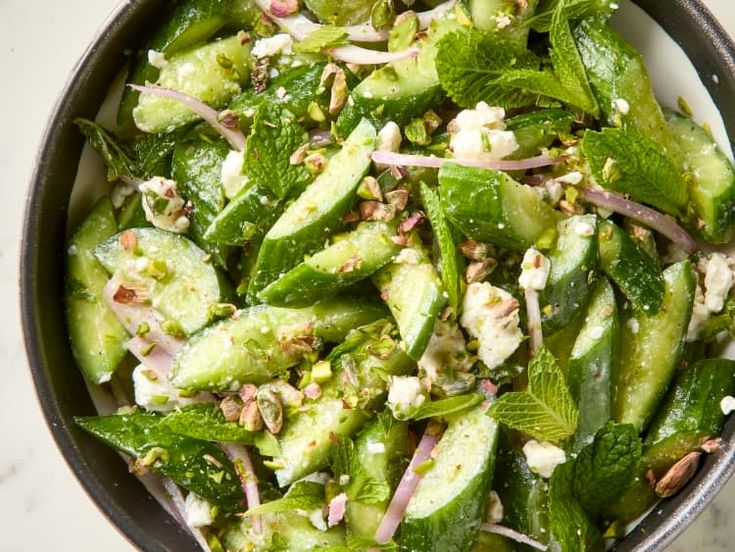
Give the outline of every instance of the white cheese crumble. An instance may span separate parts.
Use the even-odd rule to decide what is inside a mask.
[[[231,150],[222,164],[221,171],[221,178],[225,195],[229,199],[233,199],[245,186],[248,182],[248,177],[242,174],[242,170],[244,162],[244,151],[242,152]]]
[[[532,247],[525,252],[521,266],[522,272],[519,278],[519,283],[522,288],[528,290],[530,289],[539,291],[543,290],[546,286],[551,267],[551,261],[536,249]]]
[[[687,331],[687,334],[685,340],[688,342],[693,342],[697,340],[701,332],[704,328],[711,316],[711,312],[707,307],[705,303],[705,296],[699,284],[697,284],[696,288],[692,314]]]
[[[168,61],[166,60],[165,55],[161,52],[151,49],[147,53],[148,62],[152,66],[158,69],[162,69],[168,65]]]
[[[463,301],[463,313],[460,320],[461,325],[479,342],[478,356],[488,368],[493,369],[500,365],[515,352],[523,339],[523,335],[520,329],[519,306],[518,301],[509,293],[486,282],[476,282],[468,285]]]
[[[706,263],[706,268],[704,281],[705,289],[705,304],[708,310],[713,313],[718,313],[723,309],[725,301],[733,284],[733,275],[726,256],[721,253],[712,253]]]
[[[189,399],[184,399],[178,396],[178,392],[168,383],[166,379],[156,375],[153,371],[141,364],[136,367],[132,374],[132,378],[134,387],[135,403],[149,411],[164,412],[172,412],[177,406],[191,404],[196,401]]]
[[[263,58],[273,56],[282,53],[288,55],[292,53],[293,40],[290,35],[283,33],[268,38],[264,38],[256,41],[252,51],[252,55],[258,58]]]
[[[584,177],[582,173],[578,171],[573,171],[555,178],[555,180],[559,183],[574,185],[581,183]]]
[[[504,508],[500,498],[497,492],[493,490],[489,493],[486,520],[489,523],[497,523],[501,522],[504,516]]]
[[[630,105],[628,101],[622,98],[617,98],[612,101],[613,108],[621,114],[624,115],[628,114],[630,110]]]
[[[504,121],[505,111],[499,107],[492,107],[484,102],[479,102],[474,110],[469,109],[461,111],[453,122],[453,132],[450,139],[450,146],[456,158],[479,160],[501,160],[514,152],[520,147],[513,131],[505,131],[506,126]]]
[[[122,208],[127,198],[135,192],[135,188],[131,186],[120,182],[115,184],[112,191],[111,196],[111,201],[113,206],[117,209]]]
[[[419,370],[433,382],[437,379],[441,371],[467,371],[472,365],[472,360],[466,349],[465,338],[455,321],[438,321],[434,327],[434,331],[424,352],[418,363]]]
[[[720,408],[724,415],[728,415],[735,411],[735,397],[729,395],[722,398],[720,402]]]
[[[387,402],[389,408],[397,419],[405,419],[415,409],[421,406],[426,399],[419,378],[412,376],[392,376],[390,385]]]
[[[147,220],[157,228],[177,233],[183,233],[187,231],[189,226],[189,221],[185,214],[185,203],[177,191],[177,185],[175,181],[161,177],[154,177],[140,185],[139,189],[142,194],[142,203]]]
[[[212,505],[206,500],[192,492],[187,495],[185,502],[186,523],[192,528],[198,528],[211,525],[214,521],[212,514]]]
[[[526,458],[527,464],[531,471],[547,479],[551,477],[556,466],[563,464],[567,461],[565,451],[547,442],[541,442],[534,440],[530,440],[523,446],[522,450]]]
[[[500,14],[495,16],[496,24],[498,29],[503,29],[511,25],[512,21],[511,17],[506,14]]]

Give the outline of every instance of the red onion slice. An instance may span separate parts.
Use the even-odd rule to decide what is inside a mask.
[[[244,134],[238,130],[228,129],[219,122],[219,112],[200,100],[182,92],[158,86],[143,86],[131,84],[129,86],[133,89],[140,92],[168,98],[178,102],[185,106],[198,115],[214,128],[217,132],[225,138],[236,151],[244,151],[246,143],[246,139]]]
[[[510,528],[498,524],[484,523],[481,527],[482,530],[486,532],[500,535],[506,537],[519,543],[527,545],[542,551],[545,551],[549,548],[544,544],[521,533]]]
[[[150,350],[151,343],[137,336],[127,342],[126,347],[136,358],[140,363],[145,365],[148,369],[153,370],[162,381],[167,381],[169,375],[173,366],[173,357],[161,348],[157,346]]]
[[[538,290],[527,288],[524,293],[525,295],[527,318],[527,323],[529,335],[529,347],[531,356],[535,357],[542,345],[543,338],[542,329],[542,321],[540,308]]]
[[[388,52],[373,50],[352,45],[347,45],[328,50],[328,52],[334,59],[355,65],[373,65],[384,64],[415,57],[419,55],[420,49],[413,47],[397,52]]]
[[[347,497],[345,493],[341,493],[336,496],[329,502],[328,509],[328,527],[333,527],[339,524],[344,517],[346,509]]]
[[[430,422],[416,450],[408,467],[404,473],[378,529],[375,536],[375,541],[380,544],[384,544],[390,541],[401,522],[403,514],[411,499],[423,475],[415,472],[414,468],[431,458],[431,454],[442,433],[435,424]]]
[[[170,503],[176,520],[182,528],[191,534],[204,552],[211,552],[209,545],[202,531],[197,528],[190,527],[186,521],[186,513],[185,500],[183,494],[176,483],[167,477],[162,477],[161,480],[163,487],[170,497]]]
[[[408,166],[434,168],[439,168],[448,163],[455,163],[463,166],[505,171],[518,170],[524,170],[549,166],[555,164],[555,160],[545,155],[519,160],[502,160],[482,161],[470,159],[445,158],[397,153],[384,151],[377,151],[372,154],[372,160],[377,163],[392,166]]]
[[[222,443],[221,447],[236,467],[247,501],[248,509],[254,508],[260,505],[260,500],[256,474],[253,465],[246,448],[242,445]],[[262,530],[261,519],[259,515],[252,516],[253,529],[259,534]]]
[[[580,196],[593,205],[624,215],[645,225],[660,233],[689,254],[698,249],[696,241],[681,227],[671,218],[655,210],[641,204],[631,201],[616,193],[608,191],[594,190],[587,188],[578,188]]]

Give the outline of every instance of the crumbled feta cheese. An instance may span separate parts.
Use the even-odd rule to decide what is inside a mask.
[[[404,419],[411,414],[412,410],[421,406],[426,399],[419,378],[412,376],[392,376],[390,384],[387,403],[392,412],[397,419]]]
[[[486,102],[479,102],[474,110],[469,109],[461,111],[451,125],[454,131],[450,139],[450,146],[456,157],[463,159],[486,160],[497,160],[505,158],[519,148],[514,132],[505,130],[505,110],[499,107],[490,107]]]
[[[117,182],[112,190],[111,197],[112,206],[118,209],[122,208],[127,198],[135,192],[135,188],[127,184],[121,182]]]
[[[463,312],[460,322],[479,343],[478,356],[488,368],[493,369],[500,365],[515,352],[524,337],[520,329],[519,303],[513,296],[504,290],[493,286],[487,282],[475,282],[468,285],[463,302]]]
[[[147,53],[148,62],[152,66],[158,69],[162,69],[168,65],[168,61],[166,60],[165,55],[161,52],[151,49]]]
[[[722,398],[720,402],[720,408],[724,415],[728,415],[735,411],[735,397],[729,395]]]
[[[171,412],[178,406],[184,406],[196,403],[199,399],[197,397],[187,398],[180,397],[178,390],[171,386],[165,377],[161,377],[141,363],[133,371],[132,376],[135,400],[135,403],[149,411],[164,412]]]
[[[629,113],[630,109],[629,102],[622,98],[617,98],[612,101],[613,108],[621,114],[625,115]]]
[[[574,185],[581,183],[584,177],[582,173],[578,171],[573,171],[555,178],[556,181],[560,183]]]
[[[512,21],[511,17],[506,14],[500,14],[495,16],[496,24],[498,29],[503,29],[511,25]]]
[[[229,199],[233,199],[242,189],[248,182],[248,178],[242,172],[244,161],[244,151],[242,152],[231,150],[222,164],[221,171],[221,178],[225,195]]]
[[[486,520],[489,523],[497,523],[501,522],[504,516],[504,507],[497,492],[493,490],[489,493]]]
[[[711,312],[707,307],[705,303],[705,296],[699,284],[697,284],[695,294],[692,314],[687,331],[686,340],[688,342],[695,342],[711,316]]]
[[[723,309],[724,303],[733,284],[733,275],[726,256],[721,253],[712,253],[706,264],[706,269],[704,281],[705,289],[705,306],[713,313],[718,313]]]
[[[531,471],[547,479],[551,477],[556,466],[560,465],[565,463],[567,459],[564,450],[553,445],[547,442],[541,442],[534,440],[530,440],[523,446],[522,450],[526,458],[527,464]]]
[[[282,53],[288,55],[292,53],[293,40],[290,35],[283,33],[267,38],[263,38],[255,42],[252,51],[252,55],[258,58],[263,58],[273,56]]]
[[[434,331],[424,352],[418,363],[419,370],[432,381],[436,381],[440,371],[468,371],[472,364],[472,360],[466,349],[465,339],[456,322],[448,321],[438,321],[434,327]]]
[[[154,177],[140,185],[139,189],[142,194],[142,204],[148,221],[156,227],[165,230],[177,233],[185,233],[189,226],[189,221],[185,213],[185,203],[177,191],[177,185],[175,181],[161,177]]]
[[[540,291],[545,289],[551,267],[551,263],[549,259],[542,254],[535,248],[532,247],[525,252],[521,266],[522,272],[519,278],[519,283],[522,288],[527,290],[530,289]]]
[[[212,514],[212,506],[209,502],[192,492],[187,495],[185,502],[186,523],[192,528],[198,528],[211,525],[214,521]]]
[[[564,194],[564,186],[559,182],[555,179],[547,179],[544,183],[544,188],[548,197],[548,201],[552,206],[556,206],[560,201]]]

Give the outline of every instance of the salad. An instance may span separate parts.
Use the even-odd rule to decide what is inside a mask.
[[[78,426],[123,453],[135,475],[153,473],[166,489],[166,506],[206,551],[375,551],[605,550],[659,500],[675,495],[693,477],[703,456],[717,451],[725,418],[735,407],[735,362],[721,358],[734,327],[733,260],[716,249],[733,238],[734,166],[681,99],[677,111],[660,107],[641,56],[608,25],[617,5],[606,0],[475,0],[415,3],[402,0],[181,0],[168,10],[145,48],[133,57],[114,129],[78,118],[78,127],[105,161],[110,186],[68,241],[66,306],[72,351],[87,381],[112,393],[120,408],[111,415],[77,418]]]

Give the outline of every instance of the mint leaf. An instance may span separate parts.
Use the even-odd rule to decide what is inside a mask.
[[[311,179],[309,174],[303,165],[292,165],[289,158],[299,147],[308,142],[308,134],[296,121],[296,117],[288,110],[279,106],[275,102],[265,101],[257,109],[250,135],[247,139],[243,171],[251,183],[267,188],[280,199],[284,199],[296,196],[303,190]]]
[[[114,136],[99,125],[89,120],[82,118],[75,118],[74,122],[82,133],[87,139],[92,147],[102,155],[107,167],[107,177],[108,181],[113,182],[122,176],[133,177],[138,176],[138,168],[136,163],[131,156],[118,142]]]
[[[631,128],[625,130],[614,128],[605,128],[600,132],[586,131],[582,143],[582,150],[597,183],[605,188],[630,195],[634,200],[649,204],[671,215],[682,217],[686,214],[689,192],[682,175],[663,153],[657,144],[638,130]]]
[[[528,51],[518,51],[513,45],[496,35],[482,32],[469,28],[449,32],[438,41],[435,62],[441,85],[454,102],[465,108],[472,108],[481,101],[507,108],[519,107],[534,104],[537,97],[513,86],[499,84],[498,80],[509,70],[523,68],[534,68],[538,65],[535,57]]]
[[[428,418],[445,416],[468,409],[480,403],[484,400],[484,396],[478,393],[454,396],[434,401],[424,402],[415,412],[411,419],[418,420],[422,420]]]
[[[588,517],[573,493],[572,488],[575,476],[575,463],[570,461],[557,467],[549,481],[548,501],[549,519],[552,541],[558,544],[557,548],[565,552],[578,552],[597,551],[601,552],[605,549],[603,540],[599,532]],[[553,544],[549,549],[554,549]]]
[[[529,365],[529,385],[527,391],[505,393],[489,408],[489,414],[499,422],[511,428],[521,431],[538,439],[558,444],[575,433],[578,423],[578,411],[566,385],[556,359],[546,348],[542,348]]]
[[[334,26],[324,26],[314,31],[301,41],[295,44],[293,49],[298,53],[319,53],[325,50],[347,44],[348,33],[342,28]]]
[[[550,40],[551,44],[550,55],[554,67],[554,71],[563,87],[567,90],[572,99],[568,103],[578,106],[596,118],[600,117],[600,110],[588,80],[585,68],[571,31],[566,8],[570,3],[566,0],[561,0],[553,13],[550,31]]]
[[[616,10],[611,6],[616,4],[615,0],[567,0],[565,8],[566,16],[571,20],[576,20],[589,17],[601,16],[602,17],[609,17]],[[534,16],[525,21],[533,30],[543,33],[549,32],[552,24],[553,15],[559,6],[564,0],[541,0]]]
[[[325,502],[325,492],[324,485],[309,481],[300,481],[293,484],[290,488],[288,492],[283,498],[262,504],[254,508],[249,509],[246,513],[247,516],[266,514],[291,513],[295,510],[302,510],[306,512],[311,512],[315,510],[321,510]]]
[[[629,485],[637,473],[637,467],[642,455],[642,445],[637,430],[633,425],[609,423],[598,431],[593,442],[582,449],[575,462],[573,485],[573,490],[580,503],[589,514],[595,516],[599,513],[603,506],[611,504]]]

